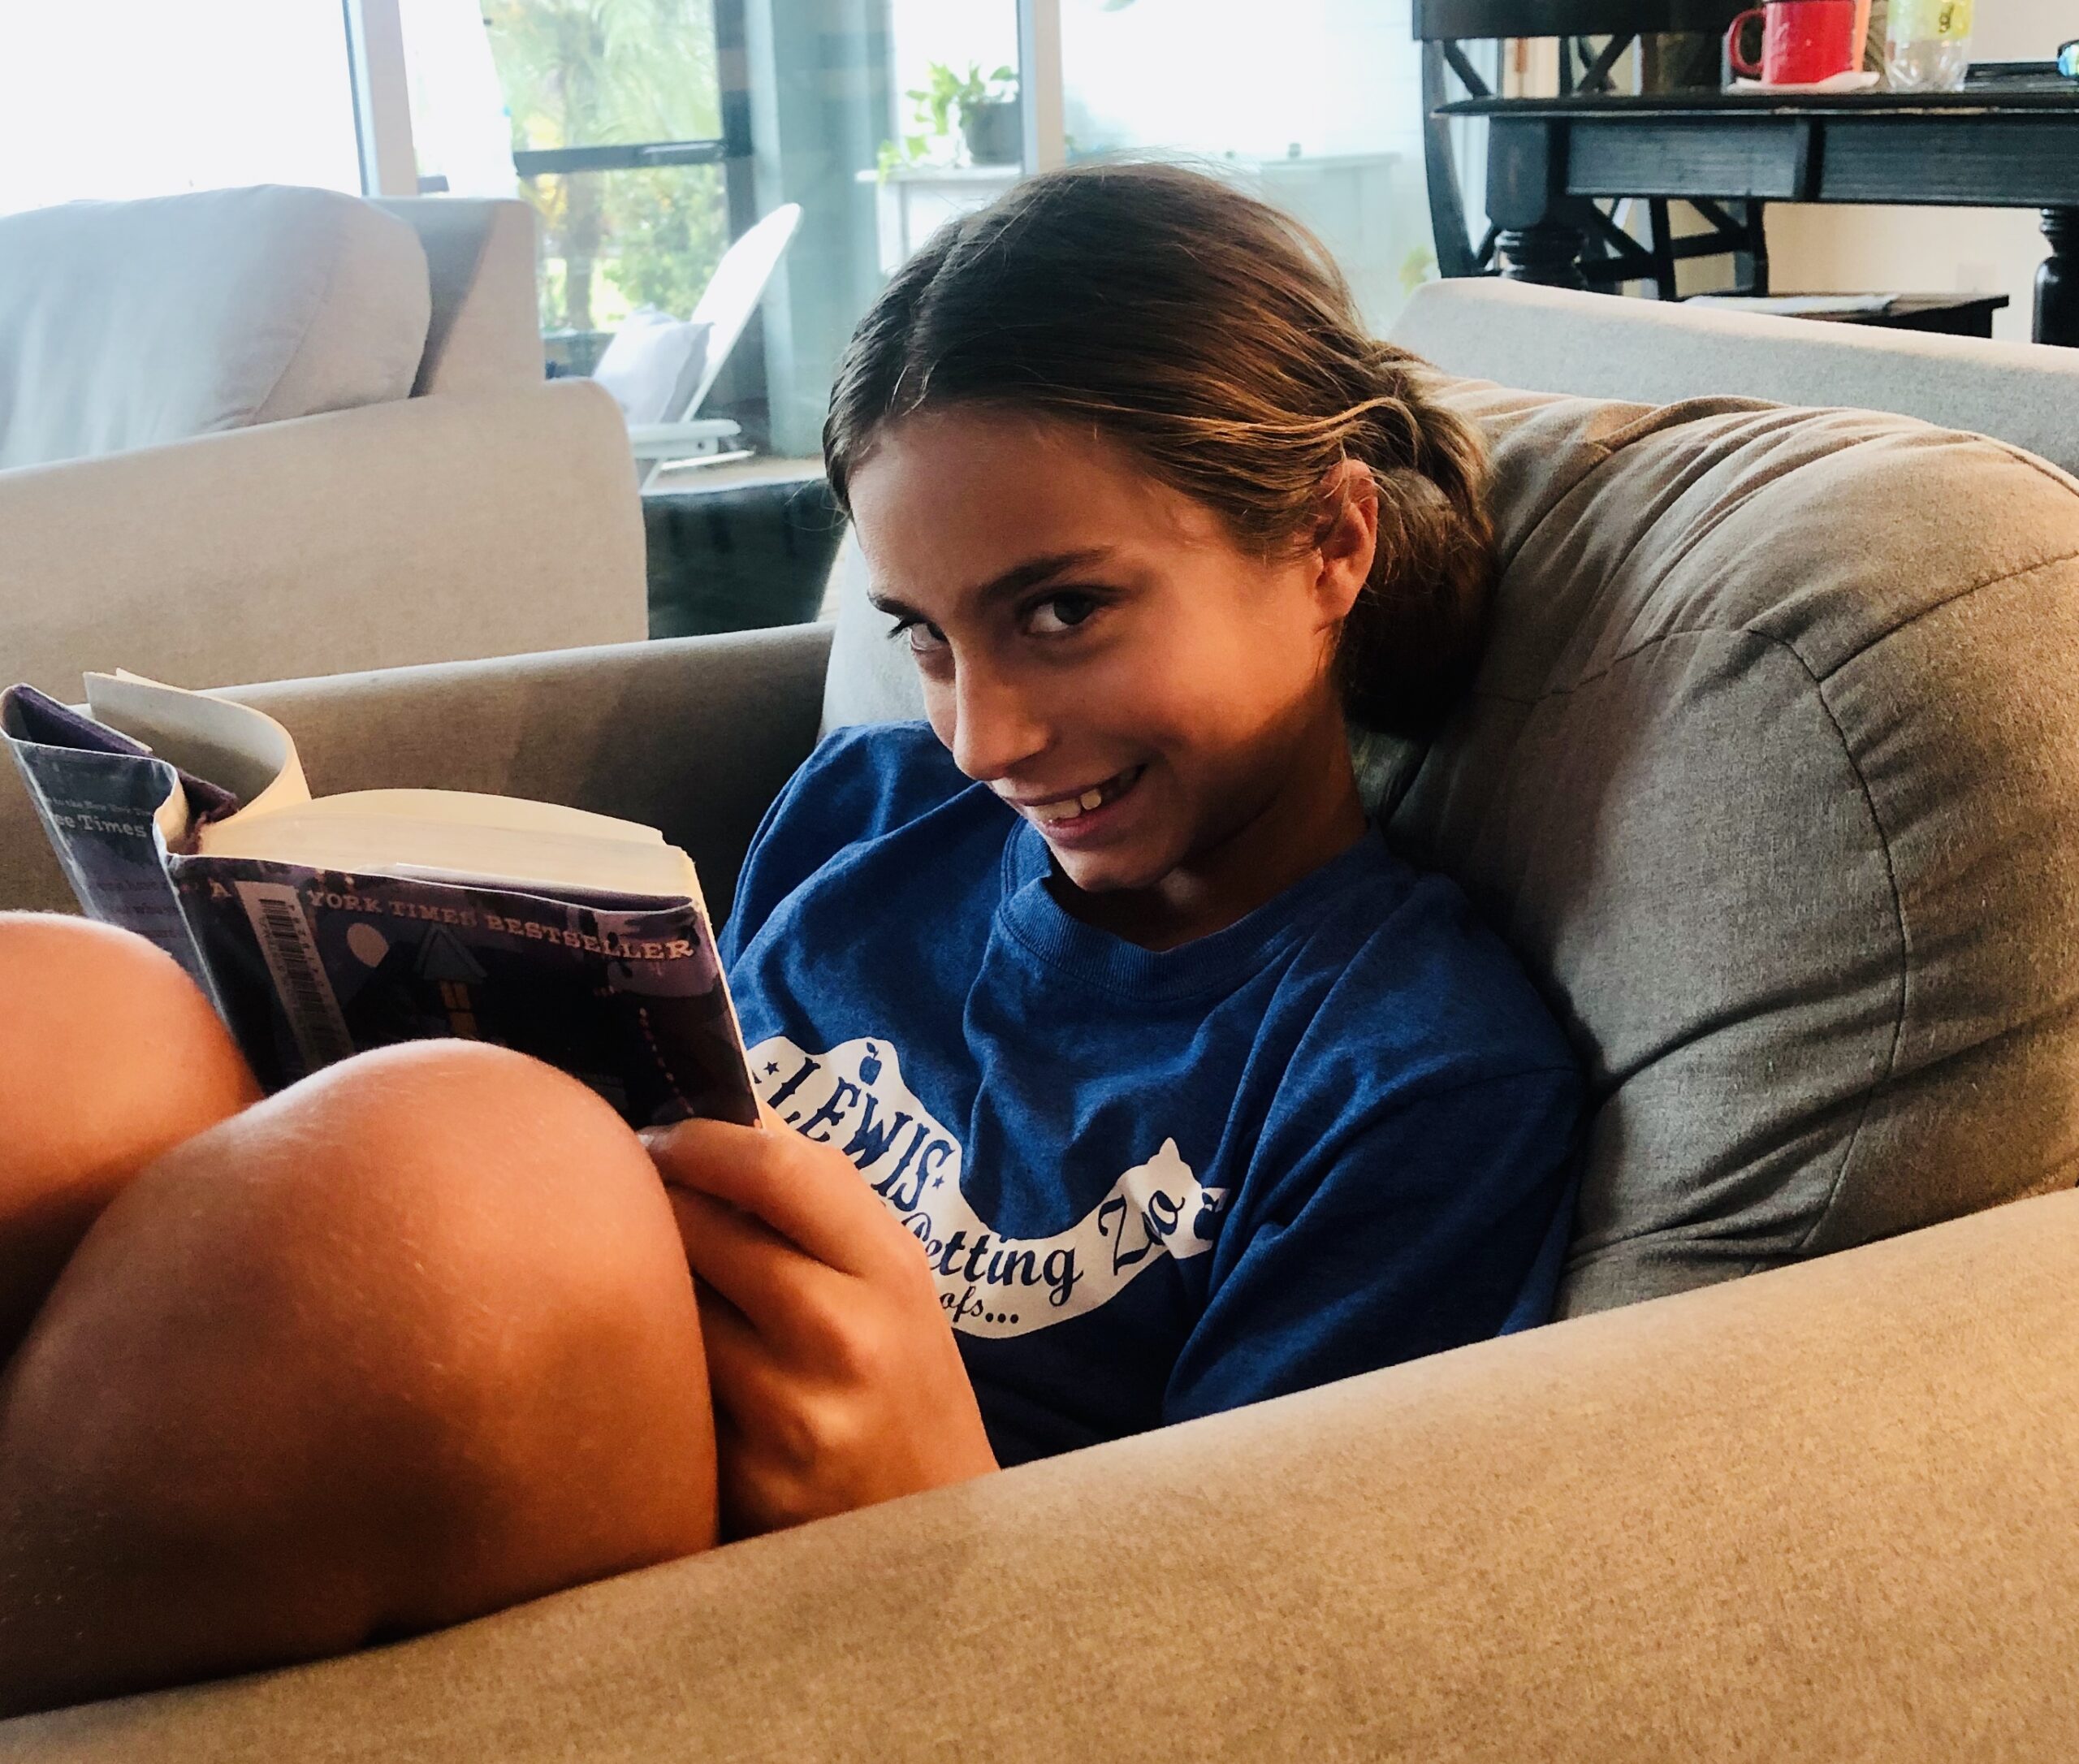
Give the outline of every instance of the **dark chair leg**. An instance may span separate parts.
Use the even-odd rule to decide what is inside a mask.
[[[1668,201],[1664,198],[1649,199],[1649,252],[1653,261],[1656,297],[1665,301],[1678,298],[1675,268]]]

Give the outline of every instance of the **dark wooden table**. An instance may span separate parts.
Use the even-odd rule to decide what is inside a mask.
[[[2051,253],[2038,276],[2034,333],[2038,341],[2079,346],[2079,85],[2050,79],[1943,94],[1863,93],[1829,96],[1702,93],[1471,99],[1439,106],[1438,115],[1483,117],[1489,121],[1487,204],[1504,276],[1539,283],[1583,286],[1579,260],[1587,229],[1580,218],[1584,199],[1623,197],[2039,208]]]

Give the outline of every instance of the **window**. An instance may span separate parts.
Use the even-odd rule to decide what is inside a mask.
[[[11,212],[80,198],[129,198],[262,181],[311,184],[359,192],[361,185],[341,0],[99,0],[93,6],[47,4],[0,8],[0,212]]]
[[[732,239],[783,203],[802,205],[801,227],[704,412],[742,420],[750,438],[796,456],[814,454],[832,372],[852,327],[888,273],[938,224],[1007,188],[1031,153],[1044,165],[1110,149],[1181,151],[1231,174],[1315,228],[1344,266],[1368,321],[1382,329],[1432,265],[1422,162],[1419,63],[1406,0],[1287,0],[1271,14],[1256,0],[103,0],[97,6],[14,7],[0,29],[0,212],[84,196],[127,197],[265,179],[361,188],[347,22],[357,24],[374,158],[387,190],[525,197],[541,217],[541,318],[549,357],[560,371],[587,372],[616,329],[639,313],[688,317]]]
[[[1413,40],[1409,0],[1283,0],[1273,17],[1260,0],[1061,0],[1065,123],[1070,158],[1108,151],[1155,149],[1186,153],[1212,169],[1228,168],[1246,188],[1310,226],[1334,254],[1369,325],[1383,331],[1433,266],[1424,175],[1419,51]]]
[[[1258,0],[822,0],[818,34],[787,28],[802,11],[780,0],[750,0],[754,49],[764,15],[771,54],[751,58],[753,86],[767,82],[777,140],[759,142],[759,202],[801,201],[806,211],[794,259],[813,256],[823,270],[815,290],[768,313],[776,444],[811,452],[833,370],[849,332],[881,281],[945,219],[990,201],[1022,173],[1023,128],[1013,151],[967,126],[967,112],[1012,96],[1035,111],[1034,149],[1041,165],[1119,150],[1179,153],[1235,179],[1312,227],[1338,259],[1368,322],[1384,330],[1417,283],[1433,273],[1423,156],[1420,63],[1407,0],[1290,0],[1272,10]]]
[[[403,11],[420,188],[461,194],[521,194],[538,210],[542,234],[542,322],[551,361],[567,371],[588,372],[614,331],[633,313],[648,309],[683,319],[691,312],[730,240],[732,214],[714,0],[404,0]]]

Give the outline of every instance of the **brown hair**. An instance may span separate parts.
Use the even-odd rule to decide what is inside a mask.
[[[1324,477],[1346,457],[1365,462],[1379,486],[1377,551],[1368,582],[1340,631],[1333,666],[1346,715],[1371,729],[1418,734],[1432,728],[1469,679],[1480,647],[1492,565],[1492,529],[1483,503],[1484,457],[1470,426],[1424,396],[1417,358],[1366,335],[1344,280],[1317,240],[1278,211],[1211,177],[1161,163],[1097,162],[1027,179],[987,209],[947,225],[898,270],[860,323],[839,366],[823,436],[827,469],[838,503],[848,508],[847,482],[885,425],[920,410],[967,401],[1011,407],[1089,423],[1131,449],[1156,478],[1218,512],[1238,543],[1266,555],[1312,541]]]

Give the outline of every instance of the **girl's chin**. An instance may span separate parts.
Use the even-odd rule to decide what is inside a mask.
[[[1168,872],[1169,866],[1151,863],[1128,850],[1066,850],[1049,847],[1057,870],[1084,893],[1109,894],[1153,888]]]

